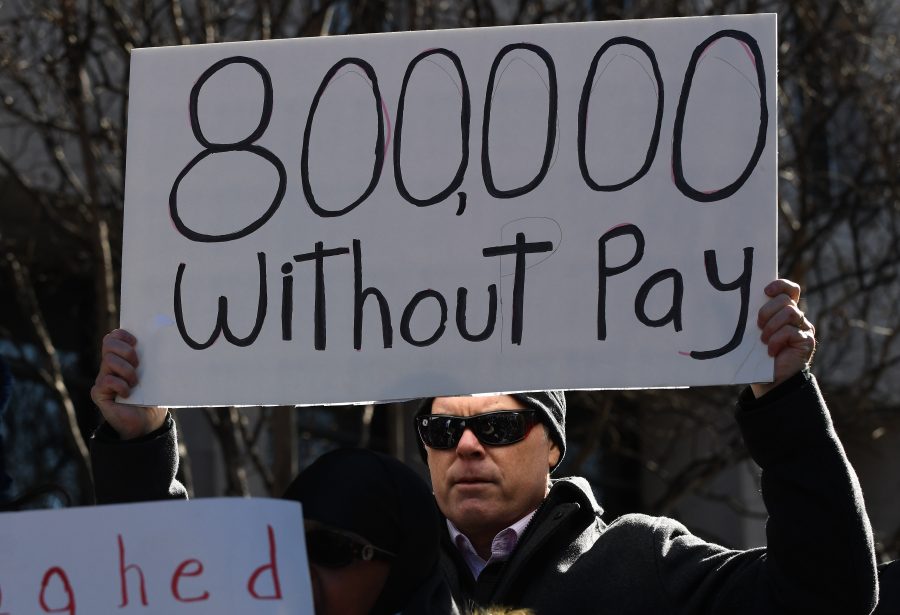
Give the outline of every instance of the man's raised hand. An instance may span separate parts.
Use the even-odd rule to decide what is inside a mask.
[[[132,387],[138,384],[137,368],[139,360],[136,350],[137,339],[125,329],[117,329],[104,336],[102,344],[102,357],[98,375],[91,390],[91,397],[110,426],[125,440],[136,438],[152,432],[164,424],[167,412],[165,408],[124,405],[116,402],[117,395],[124,399],[130,395]]]
[[[761,331],[761,341],[767,345],[768,354],[775,358],[773,383],[751,384],[754,395],[759,397],[808,366],[812,359],[816,347],[815,328],[798,306],[801,291],[800,286],[789,280],[777,279],[765,287],[765,294],[771,298],[759,310],[757,323]]]

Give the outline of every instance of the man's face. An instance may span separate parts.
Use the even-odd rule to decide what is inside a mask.
[[[489,446],[481,444],[470,429],[466,429],[455,449],[438,449],[426,448],[433,489],[437,503],[442,513],[468,536],[492,536],[537,508],[547,493],[549,469],[559,461],[560,451],[542,426],[536,426],[519,442],[504,446]],[[437,397],[432,403],[432,414],[470,416],[500,410],[524,409],[523,405],[510,395],[471,397]]]

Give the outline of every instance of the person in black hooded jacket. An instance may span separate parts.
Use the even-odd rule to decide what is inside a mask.
[[[346,448],[325,453],[297,475],[281,497],[302,503],[308,561],[316,615],[427,615],[435,613],[458,613],[438,565],[440,518],[427,484],[410,468],[395,458],[372,451]],[[187,498],[183,486],[176,480],[177,458],[171,451],[177,448],[174,423],[169,415],[161,429],[135,441],[123,441],[106,425],[92,439],[92,456],[95,466],[95,492],[99,504]]]
[[[306,540],[317,615],[389,615],[400,612],[411,613],[449,612],[450,595],[442,581],[438,564],[439,515],[427,485],[413,470],[395,458],[365,449],[340,449],[324,454],[299,474],[282,497],[301,502],[306,526]]]

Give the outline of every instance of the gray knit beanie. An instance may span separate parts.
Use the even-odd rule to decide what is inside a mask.
[[[550,471],[556,470],[565,455],[566,447],[565,424],[566,403],[564,391],[560,390],[545,391],[509,394],[510,396],[522,403],[525,407],[539,411],[542,423],[548,428],[549,434],[559,449],[560,455],[558,462]],[[421,415],[430,414],[433,397],[423,398],[416,413],[417,417]],[[427,465],[427,456],[425,448],[417,434],[416,439],[422,459]]]

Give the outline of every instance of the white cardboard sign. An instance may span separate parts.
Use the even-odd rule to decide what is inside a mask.
[[[310,579],[306,558],[302,516],[299,503],[279,500],[229,498],[117,505],[0,514],[0,614],[25,615],[44,613],[91,614],[140,612],[145,615],[290,615],[313,613]]]
[[[135,50],[131,70],[121,323],[139,338],[142,383],[129,402],[172,406],[337,403],[491,391],[700,385],[771,380],[772,367],[755,324],[765,285],[776,276],[776,19],[774,14],[551,25],[350,36]]]

